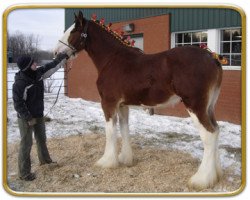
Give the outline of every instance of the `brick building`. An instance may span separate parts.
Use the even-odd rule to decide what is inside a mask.
[[[105,24],[112,22],[112,30],[119,28],[132,27],[132,30],[127,30],[126,35],[130,35],[136,42],[136,46],[140,48],[146,53],[155,53],[167,50],[176,46],[191,45],[199,45],[204,42],[211,50],[227,57],[229,61],[228,65],[223,67],[223,79],[221,91],[216,107],[216,119],[241,124],[241,35],[241,15],[236,11],[231,9],[207,8],[109,8],[86,8],[81,9],[88,20],[92,13],[96,13],[99,18],[105,18]],[[85,51],[80,54],[78,58],[72,61],[73,68],[66,76],[67,95],[70,97],[79,97],[87,100],[96,101],[101,101],[96,86],[97,72],[94,65]],[[155,113],[184,117],[188,116],[185,106],[181,103],[172,108],[157,109]],[[74,16],[74,12],[78,13],[79,9],[65,9],[65,30],[73,23]]]

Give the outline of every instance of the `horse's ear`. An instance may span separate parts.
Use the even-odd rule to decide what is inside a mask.
[[[82,11],[79,11],[78,17],[80,18],[78,19],[83,19],[83,15]]]
[[[78,14],[74,13],[75,21],[75,25],[76,23],[75,27],[80,27],[78,26],[83,27],[84,21],[85,20],[83,16],[83,14],[80,10]]]
[[[85,20],[83,16],[83,14],[80,10],[78,14],[78,19],[81,27],[82,26],[83,28],[84,20]]]

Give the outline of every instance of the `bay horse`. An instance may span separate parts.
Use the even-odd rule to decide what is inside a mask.
[[[183,102],[194,123],[199,130],[200,136],[204,146],[204,151],[203,158],[197,172],[190,179],[188,185],[193,188],[198,189],[213,187],[222,175],[222,171],[218,149],[218,142],[219,128],[214,116],[214,107],[219,95],[222,78],[222,67],[218,60],[212,57],[212,53],[204,49],[198,47],[190,46],[177,47],[160,53],[152,54],[146,54],[137,48],[132,47],[108,28],[104,25],[95,20],[88,20],[84,18],[81,10],[77,16],[75,13],[75,22],[65,33],[61,40],[56,47],[55,54],[64,51],[75,53],[85,50],[91,58],[97,69],[98,73],[97,86],[101,99],[101,105],[105,116],[106,124],[106,144],[103,156],[97,161],[96,165],[105,168],[110,168],[117,167],[120,163],[129,166],[133,165],[133,156],[130,141],[128,122],[129,109],[129,105],[143,106],[149,108],[172,105],[181,101]],[[119,120],[122,138],[122,145],[120,154],[118,155],[116,128],[118,118]]]

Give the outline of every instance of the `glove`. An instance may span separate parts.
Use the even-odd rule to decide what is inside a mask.
[[[64,59],[68,59],[69,57],[67,53],[58,53],[56,56],[55,61],[56,59],[59,63],[60,62]]]
[[[37,123],[35,118],[32,118],[32,119],[28,121],[28,124],[29,126],[33,126]]]

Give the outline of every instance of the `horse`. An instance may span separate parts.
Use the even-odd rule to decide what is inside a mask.
[[[218,149],[218,145],[219,127],[215,119],[214,108],[219,95],[222,79],[222,68],[220,62],[212,56],[212,53],[204,49],[193,46],[186,46],[178,47],[155,54],[146,54],[137,48],[131,46],[122,36],[115,33],[102,23],[95,19],[89,20],[83,17],[83,13],[81,11],[74,16],[74,22],[70,28],[66,31],[55,49],[55,54],[65,51],[73,53],[77,56],[80,51],[85,50],[93,61],[98,71],[97,87],[101,98],[101,105],[104,113],[106,124],[105,128],[106,136],[106,143],[103,156],[97,161],[96,165],[105,168],[112,168],[117,167],[121,164],[129,166],[133,165],[133,154],[130,142],[128,121],[129,111],[129,106],[142,106],[148,108],[173,105],[182,101],[198,130],[204,146],[204,151],[201,163],[197,171],[190,179],[188,183],[189,187],[200,190],[214,186],[219,180],[223,173],[221,166]],[[120,154],[118,156],[116,129],[118,118],[122,137],[122,145]]]

